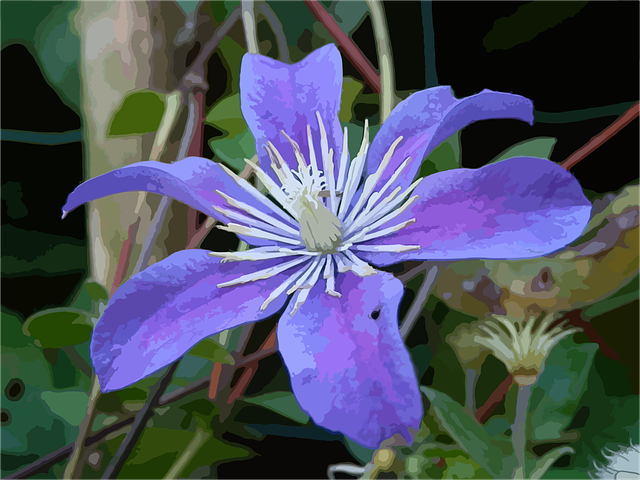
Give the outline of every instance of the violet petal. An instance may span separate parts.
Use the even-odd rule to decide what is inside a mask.
[[[256,141],[256,151],[260,160],[261,167],[276,179],[270,167],[270,160],[264,148],[268,140],[273,143],[290,167],[298,169],[291,145],[281,134],[281,129],[298,143],[305,158],[309,161],[307,133],[307,124],[311,126],[318,163],[322,166],[320,154],[320,137],[316,111],[321,114],[327,132],[329,147],[334,147],[334,158],[339,158],[342,142],[342,134],[338,116],[342,85],[342,59],[335,45],[329,44],[313,52],[300,62],[290,65],[259,55],[247,54],[243,57],[240,75],[241,109],[244,117]]]
[[[282,315],[278,325],[278,346],[291,379],[292,389],[301,407],[319,425],[330,430],[338,431],[368,448],[377,448],[382,441],[399,432],[410,444],[413,438],[409,428],[417,429],[422,418],[423,408],[414,366],[398,330],[398,307],[403,294],[402,283],[389,274],[381,272],[374,276],[361,278],[349,273],[337,275],[336,288],[342,295],[341,299],[330,296],[324,292],[324,282],[318,282],[298,312],[292,316],[288,313],[295,302],[294,296],[288,310]]]
[[[424,158],[441,143],[457,131],[476,121],[491,119],[517,119],[533,124],[533,106],[531,101],[522,96],[486,90],[474,95],[458,100],[452,95],[450,87],[442,86],[416,92],[397,105],[382,126],[372,142],[368,155],[367,168],[368,176],[376,171],[390,145],[401,135],[404,139],[395,152],[381,180],[382,185],[408,156],[412,161],[389,191],[399,185],[407,186],[414,180]]]
[[[371,245],[400,244],[422,246],[420,250],[399,254],[358,252],[358,256],[377,266],[384,266],[407,260],[453,260],[477,258],[496,259],[514,259],[531,258],[551,253],[566,246],[582,234],[589,220],[591,205],[584,195],[580,186],[571,173],[549,160],[529,157],[517,157],[475,169],[458,169],[437,173],[425,178],[415,192],[420,198],[413,206],[392,221],[394,225],[415,217],[417,222],[392,235],[365,242]]]
[[[218,284],[257,270],[278,264],[280,260],[256,262],[222,262],[217,258],[210,257],[206,250],[185,250],[174,254],[133,276],[116,291],[94,331],[91,343],[91,358],[103,392],[121,389],[157,371],[179,358],[202,339],[242,324],[261,320],[277,312],[288,299],[284,294],[271,303],[264,312],[259,308],[272,291],[286,279],[296,268],[284,272],[271,278],[234,287],[218,288]]]
[[[233,198],[249,205],[268,215],[272,215],[267,208],[239,187],[231,177],[215,162],[199,157],[189,157],[175,163],[169,164],[153,161],[140,162],[120,168],[83,182],[70,194],[63,209],[63,218],[72,210],[84,203],[117,193],[133,191],[143,191],[169,196],[224,223],[228,223],[229,219],[214,210],[211,205],[228,208],[228,204],[214,190],[220,190]],[[249,245],[274,245],[272,241],[242,237]],[[291,219],[290,224],[295,227],[295,222]]]

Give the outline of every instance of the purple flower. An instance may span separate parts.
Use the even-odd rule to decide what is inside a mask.
[[[335,46],[327,45],[295,65],[286,65],[262,56],[245,54],[241,69],[240,87],[242,112],[256,140],[260,163],[253,167],[269,198],[219,164],[195,156],[170,165],[147,161],[122,168],[83,183],[69,197],[64,214],[83,203],[118,192],[139,190],[171,196],[227,224],[223,227],[257,248],[241,252],[181,251],[135,275],[117,290],[95,330],[91,345],[92,361],[104,392],[123,388],[175,361],[203,338],[246,323],[257,321],[281,311],[277,334],[279,349],[291,379],[292,389],[302,408],[322,427],[340,432],[367,447],[375,447],[398,432],[411,442],[410,428],[418,428],[423,411],[415,370],[398,330],[398,309],[404,286],[393,275],[373,269],[406,260],[449,260],[473,258],[513,259],[540,256],[562,248],[582,233],[592,209],[572,175],[550,161],[533,158],[514,158],[475,170],[461,169],[444,172],[413,182],[422,159],[451,134],[477,120],[507,118],[533,122],[532,102],[518,95],[487,91],[460,100],[453,97],[448,86],[416,92],[397,106],[370,145],[366,126],[360,150],[352,162],[338,120],[342,80],[342,60]]]

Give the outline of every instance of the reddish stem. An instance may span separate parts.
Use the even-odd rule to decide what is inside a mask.
[[[582,328],[584,333],[586,334],[590,342],[597,344],[602,354],[613,360],[618,360],[620,357],[614,349],[610,347],[602,336],[591,323],[582,319],[580,315],[581,310],[576,310],[566,314],[564,318],[569,319],[569,325]]]
[[[321,23],[335,40],[339,48],[347,58],[362,75],[365,81],[372,89],[376,93],[381,93],[380,77],[364,54],[354,42],[342,30],[330,14],[324,8],[318,0],[304,0],[305,4],[317,21]]]
[[[632,121],[640,115],[640,102],[635,104],[609,126],[600,133],[594,137],[582,147],[572,154],[564,161],[559,164],[568,171],[569,170],[615,135]]]
[[[119,256],[118,262],[112,285],[110,292],[110,296],[112,296],[120,285],[125,279],[129,266],[133,245],[132,240],[137,234],[141,220],[139,216],[136,221],[129,226],[127,238],[123,243]]]
[[[478,422],[483,423],[486,421],[495,409],[505,398],[509,389],[513,383],[513,379],[510,373],[501,384],[496,389],[491,395],[485,404],[477,410],[475,415]]]

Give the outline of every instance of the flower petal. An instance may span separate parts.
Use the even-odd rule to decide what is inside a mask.
[[[91,358],[103,392],[121,389],[157,371],[180,357],[202,339],[238,325],[263,319],[277,312],[287,302],[285,294],[274,300],[263,312],[259,308],[272,291],[300,267],[291,269],[267,279],[233,287],[217,288],[218,284],[257,270],[278,264],[280,260],[257,262],[237,262],[221,263],[220,259],[210,257],[206,250],[187,250],[176,253],[133,276],[116,291],[95,329],[91,343]]]
[[[324,294],[324,285],[321,281],[314,287],[306,301],[294,315],[290,316],[290,307],[280,319],[277,334],[279,349],[290,376],[293,391],[302,409],[308,413],[319,426],[342,433],[366,447],[375,448],[384,440],[399,432],[411,444],[412,438],[409,427],[417,429],[422,418],[422,403],[415,371],[398,329],[398,307],[403,294],[402,283],[389,274],[380,272],[375,276],[360,278],[350,273],[337,275],[336,288],[342,295],[341,299]]]
[[[281,134],[282,130],[298,143],[305,158],[309,160],[309,150],[307,136],[307,125],[311,125],[314,141],[315,151],[320,153],[320,135],[316,112],[320,113],[327,131],[329,146],[334,148],[334,158],[339,158],[342,142],[342,134],[338,116],[342,84],[342,59],[335,45],[329,44],[313,52],[300,62],[290,65],[260,55],[246,54],[242,61],[240,78],[241,108],[243,115],[256,141],[256,151],[263,169],[276,179],[270,167],[270,160],[264,148],[267,142],[271,141],[291,168],[298,169],[291,145]]]
[[[518,119],[533,124],[533,103],[523,96],[486,90],[474,95],[458,100],[452,95],[450,87],[444,86],[429,89],[414,93],[396,106],[375,137],[369,150],[367,164],[367,175],[371,175],[376,171],[388,149],[399,136],[403,136],[404,140],[396,150],[381,180],[381,185],[388,179],[407,157],[411,157],[412,161],[389,191],[399,185],[406,187],[414,180],[423,160],[431,151],[455,132],[476,121],[491,119]]]
[[[233,198],[247,204],[263,213],[274,216],[267,208],[248,194],[215,162],[199,157],[189,157],[172,164],[150,161],[132,164],[85,181],[70,194],[63,209],[63,218],[72,210],[84,203],[117,193],[133,191],[143,191],[169,196],[224,223],[229,223],[229,219],[212,208],[212,206],[229,207],[228,203],[214,191],[219,190]],[[261,239],[243,238],[249,245],[272,245],[276,242]],[[296,226],[292,219],[290,225]]]
[[[591,206],[572,174],[553,162],[543,159],[527,157],[519,157],[506,160],[477,169],[460,169],[437,173],[424,179],[414,193],[421,197],[414,205],[394,220],[394,224],[416,217],[416,222],[393,235],[367,242],[372,245],[420,245],[422,249],[401,254],[357,252],[360,257],[378,266],[388,265],[407,260],[452,260],[476,258],[493,259],[513,259],[530,258],[548,254],[564,247],[582,234],[590,218]]]

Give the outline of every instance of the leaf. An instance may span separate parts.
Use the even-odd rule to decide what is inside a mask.
[[[245,132],[248,128],[241,111],[240,104],[240,94],[237,93],[224,98],[216,103],[207,114],[205,122],[212,125],[225,132],[232,138]]]
[[[159,127],[164,111],[164,98],[161,94],[148,90],[140,90],[127,94],[124,98],[120,107],[114,113],[109,126],[108,131],[108,136],[135,136],[157,131]]]
[[[192,356],[199,357],[223,364],[233,364],[235,363],[233,359],[225,349],[217,342],[210,338],[205,338],[191,349],[188,354]]]
[[[250,403],[262,406],[293,420],[304,425],[309,422],[309,416],[303,412],[293,394],[289,392],[273,392],[255,397],[245,398],[244,401]]]
[[[237,172],[243,171],[245,164],[245,159],[251,159],[255,154],[255,140],[248,127],[241,133],[234,135],[228,135],[222,138],[214,138],[209,141],[209,145],[217,157],[224,163]]]
[[[66,308],[55,308],[42,311],[28,318],[23,327],[23,331],[25,335],[34,337],[43,348],[59,348],[78,344],[90,340],[93,329],[93,325],[90,313],[82,310],[65,307]]]
[[[43,401],[53,414],[63,418],[69,424],[76,427],[80,425],[85,416],[89,397],[85,392],[75,391],[55,392],[57,391],[43,391],[40,396]]]
[[[109,295],[105,287],[98,283],[89,281],[85,283],[84,287],[93,300],[97,301],[104,300],[109,300]]]
[[[598,348],[596,344],[576,344],[574,340],[570,337],[563,340],[553,348],[547,360],[547,364],[531,393],[529,408],[530,438],[536,442],[553,441],[561,438],[563,430],[569,426],[578,407],[579,402],[587,387],[586,381],[596,352]]]
[[[510,158],[522,156],[549,159],[557,142],[556,137],[537,137],[517,143],[505,150],[488,163],[491,164]]]
[[[527,467],[530,472],[528,477],[532,480],[540,480],[550,467],[554,464],[557,459],[566,454],[573,454],[576,452],[573,448],[564,446],[556,448],[548,452],[541,457],[535,460],[535,465],[533,468]]]
[[[364,84],[350,77],[343,77],[343,83],[340,107],[339,116],[339,120],[346,123],[352,121],[353,117],[353,110],[358,94],[363,90]]]
[[[431,152],[423,162],[421,166],[419,176],[424,177],[439,172],[454,169],[460,167],[460,153],[461,147],[459,131],[448,138]]]
[[[442,424],[443,428],[447,431],[460,447],[464,451],[493,477],[497,478],[503,472],[511,472],[514,468],[509,464],[513,462],[512,453],[512,447],[510,442],[497,441],[489,436],[483,428],[463,410],[461,405],[451,399],[448,395],[424,386],[420,389],[429,399],[437,417]]]

